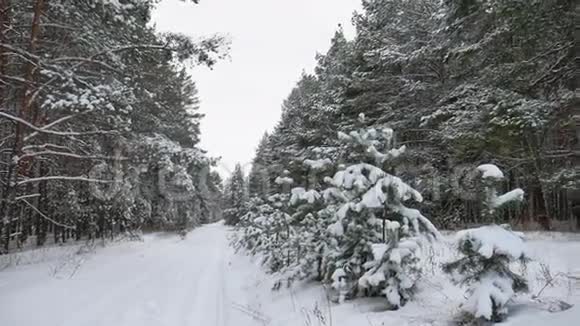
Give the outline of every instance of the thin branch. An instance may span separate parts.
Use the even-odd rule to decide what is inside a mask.
[[[31,145],[23,146],[22,149],[24,151],[31,149],[41,149],[54,148],[58,149],[71,151],[72,150],[68,147],[54,144],[49,143],[45,143],[47,144],[37,145]]]
[[[558,58],[556,62],[547,69],[544,73],[528,86],[528,89],[531,89],[541,82],[552,73],[554,72],[555,67],[556,67],[565,60],[569,55],[570,57],[569,53],[566,53],[559,58]]]
[[[12,52],[6,52],[2,54],[8,56],[14,56],[18,57],[24,61],[31,64],[35,66],[39,66],[39,63],[34,61],[27,56],[20,53]]]
[[[46,176],[44,177],[32,178],[26,179],[17,183],[17,185],[21,185],[35,182],[46,181],[55,180],[78,181],[88,182],[101,183],[113,183],[118,181],[103,180],[99,179],[93,179],[85,177],[81,177],[77,176],[78,177],[56,176]]]
[[[41,23],[41,26],[44,27],[51,27],[55,28],[66,29],[74,31],[78,30],[78,28],[70,26],[62,25],[63,24],[49,23]]]
[[[75,62],[92,63],[103,67],[109,70],[116,72],[121,73],[120,71],[106,63],[102,61],[87,58],[77,57],[61,57],[63,58],[58,58],[51,61],[56,62],[71,61]]]
[[[168,45],[145,44],[138,44],[136,45],[132,45],[117,47],[119,48],[110,49],[97,53],[90,57],[90,59],[93,59],[102,55],[104,55],[110,53],[114,53],[137,49],[148,49],[161,50],[165,49],[172,50],[166,46]]]
[[[16,201],[22,200],[30,198],[35,198],[40,196],[39,192],[34,194],[24,195],[16,197],[15,200]]]
[[[55,125],[66,121],[76,116],[76,114],[72,114],[74,115],[69,115],[56,120],[40,128],[42,129],[46,129],[50,128]],[[39,134],[39,132],[34,132],[24,138],[24,141],[27,141],[32,138]],[[89,112],[93,110],[89,110],[85,112]]]
[[[35,84],[31,82],[20,77],[11,76],[2,74],[0,74],[0,80],[16,82],[17,83],[28,85],[33,85]]]
[[[21,200],[30,207],[41,216],[52,223],[58,226],[60,226],[64,228],[69,229],[75,230],[77,228],[74,226],[70,226],[59,222],[49,217],[43,213],[33,205],[27,201],[25,200]]]
[[[9,139],[14,137],[14,134],[11,134],[5,137],[0,140],[0,147],[2,147]]]
[[[38,132],[55,135],[60,136],[80,136],[84,135],[105,134],[116,134],[118,131],[101,131],[79,132],[65,132],[49,130],[43,129],[45,128],[38,127],[18,117],[8,114],[4,112],[0,111],[0,117],[4,117],[25,125],[25,126]]]
[[[0,43],[0,48],[7,50],[12,53],[22,56],[31,61],[37,62],[40,61],[40,57],[20,48],[16,48],[8,44],[4,43]]]
[[[62,156],[79,159],[100,160],[125,160],[127,159],[122,157],[116,158],[118,157],[99,156],[81,155],[72,153],[62,152],[48,150],[46,151],[27,153],[20,156],[18,160],[21,160],[28,157],[33,157],[45,155],[49,155]]]

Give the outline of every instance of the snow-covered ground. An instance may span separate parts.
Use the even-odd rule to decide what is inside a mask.
[[[152,235],[146,237],[144,242],[121,242],[97,249],[94,253],[76,254],[72,247],[63,249],[60,256],[54,254],[54,250],[44,259],[35,258],[27,261],[25,255],[18,260],[22,265],[8,267],[0,272],[0,325],[13,326],[45,325],[50,326],[238,326],[313,326],[448,325],[456,313],[463,296],[462,290],[452,286],[434,262],[441,257],[448,257],[452,253],[444,243],[427,255],[433,259],[426,261],[426,276],[420,284],[420,291],[415,300],[396,312],[384,311],[384,303],[381,298],[353,300],[340,305],[330,303],[323,288],[314,283],[274,292],[270,291],[273,278],[264,274],[253,260],[241,254],[237,254],[228,246],[230,231],[220,223],[193,230],[184,241],[175,236]],[[530,235],[529,249],[536,261],[530,264],[525,272],[531,283],[530,295],[519,297],[510,308],[510,317],[502,326],[576,325],[580,323],[580,281],[569,276],[580,276],[580,237],[538,233]],[[554,297],[576,305],[565,312],[552,313],[547,311]],[[542,269],[540,263],[546,264],[555,281],[541,293],[542,303],[530,300],[532,294],[537,294],[545,284],[546,268]]]

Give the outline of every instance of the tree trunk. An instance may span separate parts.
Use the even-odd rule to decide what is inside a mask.
[[[0,43],[7,43],[6,31],[10,25],[10,11],[9,13],[10,5],[10,0],[0,0]],[[4,75],[6,72],[6,68],[8,59],[4,56],[5,52],[1,46],[0,49],[0,75]],[[1,100],[5,99],[4,94],[4,84],[0,82],[0,104],[3,104]]]
[[[15,159],[12,159],[8,168],[4,191],[3,193],[4,199],[0,204],[0,214],[5,230],[4,235],[0,236],[4,241],[4,249],[8,251],[10,232],[10,225],[14,220],[17,213],[15,209],[15,199],[17,192],[17,179],[19,172],[23,171],[28,169],[30,165],[23,161]],[[35,78],[37,67],[36,63],[28,61],[25,65],[24,80],[26,81],[22,95],[22,102],[21,107],[17,110],[16,115],[22,119],[27,121],[31,121],[31,109],[34,101],[34,97],[30,85]],[[44,0],[37,0],[35,3],[29,47],[32,54],[36,51],[40,30],[40,21]],[[23,124],[16,122],[16,127],[14,143],[11,153],[11,157],[17,158],[22,155],[23,139],[25,128]],[[2,5],[8,5],[8,0],[0,0]],[[8,20],[3,13],[3,22]]]
[[[8,193],[6,191],[8,187],[5,186],[2,192],[2,198],[0,198],[0,254],[3,248],[7,251],[8,247],[9,223],[4,213],[6,209],[6,201]],[[10,14],[9,10],[10,6],[9,0],[0,0],[0,43],[7,43],[6,32],[11,24]],[[8,59],[5,54],[4,48],[0,47],[0,75],[5,75]],[[4,107],[7,96],[5,87],[3,83],[0,83],[0,106]],[[10,173],[6,173],[6,177],[3,181],[4,184],[8,186],[9,177]],[[8,169],[10,170],[10,165]]]

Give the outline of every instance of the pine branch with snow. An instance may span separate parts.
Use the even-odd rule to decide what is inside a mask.
[[[524,264],[529,260],[526,254],[524,241],[519,235],[506,228],[495,225],[490,225],[474,229],[470,229],[458,232],[455,241],[458,249],[462,256],[457,260],[444,265],[444,271],[452,275],[453,280],[457,283],[468,287],[468,299],[463,305],[463,309],[471,318],[495,321],[501,321],[507,317],[507,304],[516,293],[527,291],[527,283],[524,278],[511,270],[510,265],[516,262]],[[504,173],[494,164],[482,164],[476,168],[481,174],[485,196],[482,201],[483,207],[482,215],[491,221],[495,217],[499,209],[510,203],[518,203],[523,200],[524,192],[518,188],[501,195],[496,190],[497,183],[504,178]]]
[[[482,164],[476,168],[481,173],[481,177],[484,188],[484,197],[482,201],[483,206],[482,215],[485,218],[489,221],[494,221],[497,214],[500,209],[510,204],[518,204],[524,200],[524,191],[519,187],[501,195],[498,194],[497,183],[504,179],[504,174],[495,164]]]
[[[385,128],[379,131],[371,128],[351,132],[347,134],[339,132],[338,137],[345,145],[346,151],[350,152],[353,164],[341,167],[333,176],[325,178],[328,187],[319,192],[325,202],[329,219],[324,221],[326,232],[331,238],[330,245],[325,246],[326,253],[323,260],[327,278],[337,292],[337,301],[353,298],[361,290],[368,295],[382,295],[386,297],[389,309],[397,309],[411,299],[417,281],[420,276],[421,247],[440,236],[433,224],[418,210],[405,206],[405,202],[410,200],[421,202],[423,197],[415,190],[399,178],[385,172],[382,167],[404,152],[404,147],[394,148],[393,129]],[[298,189],[295,196],[306,197],[306,190]],[[329,216],[328,208],[334,210]]]
[[[526,253],[524,241],[518,234],[497,225],[491,225],[473,229],[464,230],[458,233],[455,241],[458,249],[462,256],[457,260],[444,265],[444,271],[451,274],[454,282],[467,287],[468,298],[462,306],[463,311],[473,318],[497,322],[506,319],[508,311],[507,306],[515,294],[527,291],[528,287],[526,279],[512,270],[511,265],[517,262],[524,265],[529,259]]]

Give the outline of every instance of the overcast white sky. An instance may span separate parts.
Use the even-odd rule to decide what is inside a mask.
[[[279,118],[282,102],[289,93],[303,70],[311,72],[315,65],[315,52],[326,52],[338,24],[342,24],[347,35],[354,34],[351,22],[352,13],[360,8],[360,0],[202,0],[199,5],[175,0],[166,0],[161,2],[153,17],[159,30],[181,32],[195,37],[217,33],[230,35],[231,41],[231,59],[217,64],[214,69],[196,68],[191,72],[200,92],[201,112],[207,114],[202,123],[202,146],[212,156],[222,156],[221,172],[227,174],[227,170],[232,170],[236,162],[249,165],[258,142],[264,132],[272,130]]]

